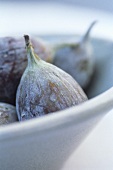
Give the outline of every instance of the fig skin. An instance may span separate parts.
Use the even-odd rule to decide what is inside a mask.
[[[0,126],[3,125],[9,124],[14,122],[18,121],[17,115],[16,112],[16,108],[12,105],[5,103],[0,103]]]
[[[15,105],[16,91],[22,75],[27,65],[27,58],[24,40],[22,38],[6,37],[2,37],[4,38],[0,38],[0,101],[2,102],[6,102]],[[35,40],[33,37],[31,40],[36,54],[40,55],[41,58],[46,61],[51,62],[52,59],[50,55],[49,48],[46,48],[46,46],[44,43],[44,42],[39,39]]]
[[[54,61],[53,59],[53,64],[62,69],[71,75],[80,85],[83,89],[86,89],[89,84],[91,80],[91,78],[94,72],[95,67],[95,63],[93,53],[93,49],[92,45],[90,41],[90,37],[89,36],[92,29],[96,22],[95,20],[90,26],[84,36],[76,42],[71,39],[66,42],[67,41],[60,43],[60,42],[53,45],[51,45],[51,47],[53,50],[53,55]]]
[[[16,98],[16,109],[19,121],[21,121],[29,119],[36,117],[42,116],[46,114],[55,112],[59,110],[65,109],[69,107],[77,105],[87,100],[87,97],[77,82],[68,74],[62,70],[55,66],[40,59],[34,52],[31,44],[28,35],[24,35],[25,39],[27,51],[28,61],[28,65],[25,71],[22,76],[20,83],[18,87]]]

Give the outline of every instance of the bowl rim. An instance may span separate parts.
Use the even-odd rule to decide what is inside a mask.
[[[1,126],[0,129],[0,141],[3,140],[9,139],[10,138],[32,133],[34,130],[38,133],[52,129],[60,127],[61,129],[61,126],[68,124],[71,126],[73,124],[78,124],[87,120],[91,118],[97,117],[101,115],[102,114],[108,113],[109,111],[113,109],[113,87],[111,88],[99,95],[79,105],[71,107],[61,111],[58,111],[54,113],[43,116],[39,118],[36,118],[32,119],[22,122],[17,122],[7,125]]]

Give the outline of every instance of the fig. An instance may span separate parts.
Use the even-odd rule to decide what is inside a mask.
[[[18,120],[15,107],[12,105],[5,103],[0,103],[0,125],[4,125],[12,123],[18,121]]]
[[[82,89],[79,85],[70,75],[59,68],[55,66],[40,59],[38,55],[36,55],[34,51],[28,35],[24,35],[27,50],[28,64],[23,74],[19,85],[17,90],[16,99],[16,109],[19,121],[30,119],[35,117],[39,117],[59,110],[65,109],[68,107],[74,106],[79,104],[87,100],[87,97]]]
[[[86,89],[91,80],[92,74],[93,76],[95,61],[94,63],[93,49],[92,45],[90,41],[89,34],[96,22],[95,20],[90,26],[84,36],[77,41],[75,43],[75,40],[71,39],[67,41],[54,43],[51,47],[53,50],[53,54],[52,54],[54,59],[53,62],[53,64],[62,69],[71,75],[80,85],[83,89]]]
[[[26,51],[24,43],[24,41],[22,38],[6,37],[2,37],[4,38],[0,38],[0,101],[2,102],[6,102],[15,105],[16,91],[22,75],[27,65],[27,58]],[[49,62],[51,61],[50,52],[49,53],[49,48],[46,48],[46,45],[39,39],[35,40],[33,37],[31,40],[33,44],[35,51],[41,58]]]

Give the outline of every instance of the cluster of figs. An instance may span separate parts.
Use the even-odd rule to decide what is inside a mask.
[[[92,48],[89,36],[91,30],[95,22],[93,22],[88,29],[84,36],[83,36],[76,42],[70,39],[64,42],[50,43],[40,39],[36,38],[29,37],[28,35],[24,35],[24,38],[6,37],[0,38],[0,125],[3,125],[18,121],[22,121],[36,117],[39,117],[51,113],[65,109],[69,107],[77,105],[88,100],[86,95],[83,90],[87,87],[91,79],[91,77],[94,71],[94,65]]]

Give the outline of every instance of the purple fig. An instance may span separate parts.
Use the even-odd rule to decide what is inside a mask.
[[[16,92],[21,77],[27,65],[27,58],[26,51],[24,43],[24,41],[22,38],[4,37],[2,38],[0,38],[0,101],[2,102],[6,102],[11,104],[15,104]],[[50,52],[49,53],[49,48],[46,48],[46,46],[42,41],[38,39],[36,42],[36,40],[32,38],[31,40],[34,47],[35,52],[43,59],[47,61],[51,61]]]
[[[89,38],[90,31],[91,31],[96,22],[95,20],[90,26],[84,36],[76,42],[71,39],[69,41],[65,42],[54,43],[51,47],[53,50],[53,55],[54,61],[53,59],[53,64],[62,69],[71,75],[80,85],[84,90],[87,87],[91,80],[91,78],[94,72],[94,65],[95,65],[93,53],[93,48]]]
[[[0,103],[0,125],[4,125],[12,123],[18,121],[18,120],[15,107],[12,105],[5,103]]]
[[[22,76],[20,83],[18,87],[16,98],[16,107],[18,118],[21,121],[32,118],[37,117],[60,110],[65,109],[72,106],[77,105],[87,100],[87,97],[80,86],[79,85],[71,76],[62,70],[55,66],[40,59],[38,55],[36,55],[34,51],[28,35],[24,35],[26,45],[28,61],[28,64],[26,69]]]

